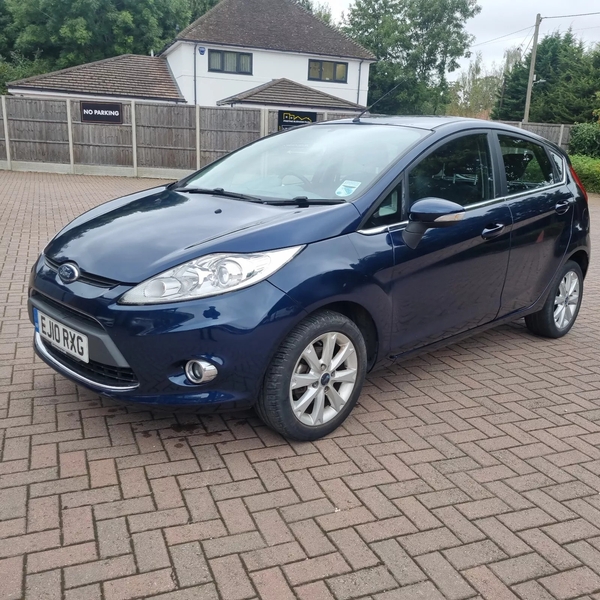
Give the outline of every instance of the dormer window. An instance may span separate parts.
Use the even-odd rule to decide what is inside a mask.
[[[209,71],[214,72],[233,73],[237,74],[252,75],[252,54],[217,50],[209,50],[208,61],[209,59]]]
[[[347,83],[348,63],[342,62],[325,61],[319,60],[309,60],[309,70],[308,79],[315,81],[328,81],[342,83]]]

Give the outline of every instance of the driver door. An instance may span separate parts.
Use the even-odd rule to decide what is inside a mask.
[[[465,209],[464,219],[446,228],[428,229],[414,250],[407,246],[402,236],[406,223],[392,228],[391,235],[394,252],[394,263],[391,285],[393,308],[392,347],[399,353],[432,343],[489,322],[496,318],[500,308],[502,291],[508,266],[512,220],[509,208],[504,200],[497,197],[492,154],[488,132],[480,130],[447,138],[411,167],[405,175],[406,186],[403,201],[406,212],[418,200],[428,197],[442,198],[462,205]]]

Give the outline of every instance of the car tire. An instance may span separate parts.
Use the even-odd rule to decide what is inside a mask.
[[[566,335],[573,326],[577,318],[580,308],[583,295],[583,274],[579,265],[573,261],[567,261],[554,279],[550,293],[544,305],[540,311],[525,317],[526,326],[533,333],[540,336],[556,339]]]
[[[367,356],[364,339],[356,324],[342,314],[328,310],[323,310],[306,318],[294,328],[278,349],[267,371],[260,396],[255,408],[263,422],[287,438],[305,441],[316,440],[334,431],[348,416],[359,398],[366,374]]]

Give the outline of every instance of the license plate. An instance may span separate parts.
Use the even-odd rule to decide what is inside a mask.
[[[89,363],[88,340],[87,336],[79,332],[68,327],[45,314],[34,308],[34,314],[35,328],[42,338],[59,350],[76,358],[86,363]]]

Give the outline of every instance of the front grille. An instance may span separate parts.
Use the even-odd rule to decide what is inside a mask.
[[[120,282],[110,279],[95,275],[82,271],[78,281],[94,286],[105,288],[111,288],[120,285]],[[53,260],[46,256],[43,257],[48,267],[57,273],[62,263]]]
[[[44,304],[53,308],[60,313],[67,315],[77,320],[101,329],[104,331],[104,329],[100,323],[95,319],[85,314],[75,310],[70,307],[55,301],[47,296],[38,292],[34,288],[31,292],[31,297],[36,299],[40,304]],[[41,309],[43,313],[43,308],[41,308]]]
[[[129,368],[114,367],[91,360],[86,364],[65,354],[57,350],[46,341],[42,340],[45,349],[56,361],[64,365],[76,373],[90,380],[99,384],[111,386],[131,386],[139,383],[133,371]]]

